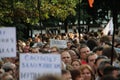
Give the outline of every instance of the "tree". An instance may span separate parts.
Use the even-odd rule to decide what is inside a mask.
[[[28,24],[30,24],[30,25],[35,25],[39,23],[40,19],[41,21],[46,21],[47,24],[47,21],[53,20],[52,18],[54,18],[55,20],[64,21],[68,16],[70,16],[70,15],[76,15],[75,8],[77,3],[76,2],[77,0],[66,0],[64,1],[64,0],[13,0],[11,1],[11,0],[2,0],[2,1],[0,1],[0,11],[2,12],[0,14],[1,16],[0,16],[0,25],[4,25],[4,26],[14,26],[18,24],[24,24],[25,26],[20,28],[28,29],[28,28],[24,28],[26,26],[27,27]],[[40,1],[39,3],[41,4],[38,5],[38,1]],[[39,13],[40,12],[40,13]]]

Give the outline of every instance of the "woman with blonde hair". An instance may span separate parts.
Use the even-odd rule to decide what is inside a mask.
[[[92,68],[87,64],[83,64],[85,65],[81,65],[80,69],[81,75],[84,79],[85,80],[95,80],[95,75],[92,70]]]

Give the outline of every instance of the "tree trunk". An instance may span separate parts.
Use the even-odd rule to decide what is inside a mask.
[[[68,25],[67,18],[64,22],[65,32],[66,33],[68,33]]]

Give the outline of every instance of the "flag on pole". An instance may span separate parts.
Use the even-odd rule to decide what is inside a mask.
[[[94,0],[88,0],[90,8],[91,7],[93,7]]]
[[[113,35],[113,19],[112,17],[106,26],[103,30],[102,33],[103,31],[103,35],[109,35],[107,34],[112,35]]]

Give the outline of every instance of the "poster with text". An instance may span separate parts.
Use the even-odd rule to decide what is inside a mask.
[[[55,47],[62,48],[67,48],[67,41],[66,40],[62,40],[50,39],[50,47],[57,46]]]
[[[3,57],[1,58],[6,57],[16,57],[16,28],[14,27],[3,27],[1,28],[0,29],[0,57]]]
[[[59,54],[28,54],[30,53],[26,54],[22,53],[24,54],[20,54],[20,70],[19,77],[20,79],[18,80],[34,80],[39,77],[43,75],[51,74],[56,75],[60,75],[61,77],[61,58]]]

